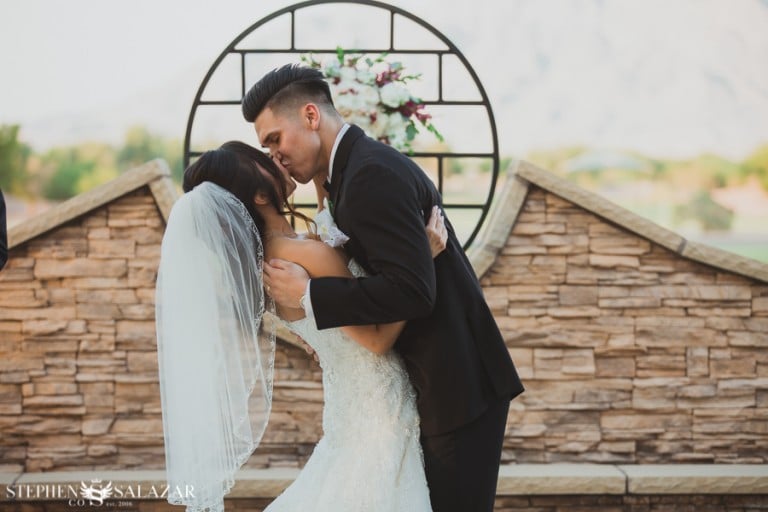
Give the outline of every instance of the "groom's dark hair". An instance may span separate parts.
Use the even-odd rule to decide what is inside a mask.
[[[242,112],[246,121],[253,122],[264,109],[281,110],[287,107],[298,106],[299,102],[310,101],[326,107],[334,107],[329,86],[320,70],[295,64],[287,64],[269,72],[253,85],[242,100]]]

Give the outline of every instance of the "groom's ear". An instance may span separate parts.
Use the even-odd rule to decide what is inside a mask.
[[[306,103],[302,110],[303,121],[307,123],[310,129],[317,130],[319,126],[320,114],[319,108],[316,104],[312,103]]]

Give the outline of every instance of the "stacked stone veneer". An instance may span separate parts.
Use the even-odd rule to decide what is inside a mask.
[[[507,462],[589,461],[608,462],[767,462],[768,453],[768,285],[765,280],[690,259],[631,231],[546,188],[530,183],[511,205],[499,204],[498,211],[514,210],[513,218],[482,274],[482,285],[528,390],[512,403],[503,461]],[[124,193],[12,246],[8,267],[0,273],[0,470],[29,472],[79,469],[162,468],[164,459],[154,326],[154,284],[168,205],[158,205],[156,189],[143,184]],[[321,434],[322,396],[320,368],[302,350],[283,340],[277,345],[274,411],[266,435],[247,466],[302,466]]]
[[[0,455],[3,465],[22,465],[28,472],[102,464],[112,467],[130,467],[161,459],[162,444],[158,436],[161,426],[154,326],[154,287],[164,221],[147,186],[142,188],[12,249],[7,269],[0,273],[0,371]]]
[[[576,461],[644,463],[674,462],[763,463],[768,460],[768,288],[765,281],[746,277],[686,258],[531,183],[510,234],[481,283],[528,390],[512,404],[503,460],[527,462]]]

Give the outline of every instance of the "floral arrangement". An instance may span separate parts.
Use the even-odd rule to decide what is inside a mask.
[[[361,54],[346,54],[343,49],[337,48],[336,58],[325,62],[318,61],[311,55],[303,55],[300,59],[309,66],[322,71],[329,83],[336,108],[346,121],[358,125],[370,136],[392,146],[398,150],[412,152],[412,142],[418,132],[417,123],[435,135],[438,140],[443,141],[443,137],[431,122],[431,115],[425,111],[425,106],[422,100],[411,95],[406,86],[411,80],[420,79],[420,74],[407,75],[401,62],[387,62],[387,53],[382,53],[374,58],[367,57]]]

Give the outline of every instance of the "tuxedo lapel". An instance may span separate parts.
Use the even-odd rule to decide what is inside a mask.
[[[346,169],[353,146],[357,139],[364,135],[363,130],[355,125],[351,125],[340,141],[334,157],[331,182],[329,188],[330,202],[336,206],[343,178],[344,170]]]

